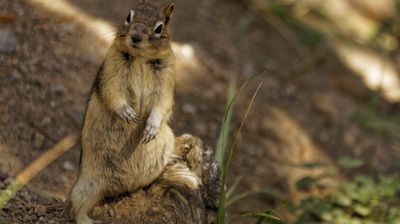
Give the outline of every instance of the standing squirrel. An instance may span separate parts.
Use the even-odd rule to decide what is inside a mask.
[[[94,207],[103,197],[116,195],[125,192],[132,192],[153,182],[162,172],[164,168],[174,155],[174,135],[168,124],[172,111],[174,99],[174,58],[170,42],[168,30],[175,5],[172,3],[160,8],[149,3],[145,0],[141,0],[139,4],[130,12],[124,23],[119,27],[114,41],[108,52],[95,80],[87,107],[82,132],[82,147],[79,177],[72,190],[71,195],[72,214],[78,224],[90,224],[94,222],[89,218],[89,214]]]

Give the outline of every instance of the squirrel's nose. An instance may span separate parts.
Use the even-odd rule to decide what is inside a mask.
[[[134,43],[138,43],[142,41],[142,37],[140,35],[136,34],[132,36],[131,37],[131,38],[133,42]]]

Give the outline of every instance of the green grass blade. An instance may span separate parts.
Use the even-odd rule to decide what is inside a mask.
[[[230,79],[228,91],[227,101],[226,116],[223,121],[222,124],[217,144],[215,158],[221,168],[223,165],[224,156],[226,151],[225,147],[225,143],[228,142],[228,139],[231,121],[232,115],[232,111],[233,103],[231,104],[230,102],[234,102],[233,99],[235,98],[236,90],[235,91],[236,83],[236,78],[234,77]],[[231,105],[230,107],[228,106]]]
[[[218,208],[216,224],[224,224],[225,218],[225,208],[226,198],[225,185],[226,181],[227,173],[232,157],[234,149],[237,143],[238,139],[239,136],[250,111],[255,100],[255,98],[259,91],[262,85],[262,82],[260,82],[256,90],[253,95],[248,107],[242,120],[239,128],[233,141],[232,145],[228,151],[227,160],[224,165],[222,171],[222,176],[221,180],[219,204]],[[235,96],[228,107],[229,110],[238,95],[244,88],[247,85],[248,81],[246,81],[242,86],[238,93]],[[226,117],[227,113],[225,113],[225,119],[226,121]]]
[[[223,187],[220,188],[222,188],[220,193],[219,202],[218,210],[217,214],[217,218],[216,223],[219,224],[225,224],[225,215],[226,215],[225,211],[226,205],[225,206],[226,198],[226,193]],[[223,184],[222,186],[224,186]]]

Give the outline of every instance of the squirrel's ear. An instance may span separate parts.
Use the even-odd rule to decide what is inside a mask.
[[[135,14],[134,10],[131,10],[124,23],[125,25],[129,25],[133,20],[134,14]]]
[[[163,12],[165,16],[165,24],[168,24],[170,20],[175,9],[175,5],[174,3],[170,3],[168,4],[164,7]]]

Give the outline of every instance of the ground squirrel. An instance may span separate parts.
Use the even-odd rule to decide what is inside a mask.
[[[88,103],[82,131],[82,151],[79,177],[72,190],[71,195],[72,214],[78,224],[89,224],[94,222],[87,215],[104,196],[110,196],[125,192],[130,192],[149,184],[158,177],[173,155],[174,147],[174,135],[167,123],[171,115],[173,103],[174,81],[174,58],[169,37],[168,28],[175,5],[172,3],[160,8],[142,0],[129,14],[123,24],[119,27],[114,41],[107,54],[106,58],[97,75]]]

